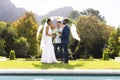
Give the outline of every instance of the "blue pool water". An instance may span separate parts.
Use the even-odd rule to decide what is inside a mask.
[[[0,80],[120,80],[120,76],[12,76],[14,75],[10,76],[11,75],[7,76],[0,76]]]

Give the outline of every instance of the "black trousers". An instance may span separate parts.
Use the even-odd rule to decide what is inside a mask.
[[[59,57],[57,55],[59,54],[62,61],[63,59],[62,48],[62,44],[60,43],[55,43],[53,44],[54,46],[54,50],[56,58]],[[59,47],[59,51],[58,49]]]
[[[62,43],[62,49],[63,55],[63,59],[65,63],[68,63],[68,55],[69,57],[68,52],[68,43]]]

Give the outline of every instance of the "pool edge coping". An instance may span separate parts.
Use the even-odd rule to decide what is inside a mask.
[[[106,76],[104,75],[111,76],[113,75],[120,76],[120,70],[96,70],[98,69],[90,70],[86,70],[88,69],[82,70],[54,70],[40,69],[0,69],[0,75],[97,75],[95,76],[99,75],[103,76],[101,75]]]

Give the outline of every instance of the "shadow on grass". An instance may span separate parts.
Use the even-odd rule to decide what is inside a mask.
[[[32,65],[37,68],[42,69],[75,69],[75,68],[83,66],[84,63],[74,64],[70,65],[72,64],[66,64],[60,63],[46,64],[40,64],[42,63],[38,64],[39,63],[33,63]]]

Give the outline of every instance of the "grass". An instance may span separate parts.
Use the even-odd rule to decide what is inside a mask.
[[[69,64],[63,64],[59,62],[58,63],[50,64],[43,64],[39,61],[26,61],[20,59],[16,60],[13,60],[9,61],[11,60],[0,62],[0,69],[120,69],[120,62],[117,62],[113,60],[106,61],[95,59],[97,60],[90,61],[80,60],[70,61]]]

